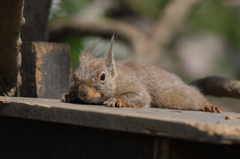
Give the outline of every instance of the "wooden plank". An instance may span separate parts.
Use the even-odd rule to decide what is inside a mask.
[[[68,44],[64,44],[41,42],[24,42],[21,48],[22,56],[22,64],[21,71],[22,81],[22,85],[20,88],[20,96],[25,97],[33,97],[59,99],[63,92],[67,92],[69,87],[71,74],[70,52],[70,48]]]
[[[162,136],[187,140],[221,144],[235,144],[240,143],[240,121],[225,120],[225,116],[228,115],[235,117],[240,117],[240,114],[225,112],[220,114],[196,111],[185,111],[155,108],[144,108],[140,109],[130,108],[110,108],[102,106],[94,105],[69,104],[60,102],[59,100],[28,98],[10,98],[0,97],[0,115],[3,116],[16,117],[37,120],[60,123],[83,126],[120,131],[137,133],[155,136]]]

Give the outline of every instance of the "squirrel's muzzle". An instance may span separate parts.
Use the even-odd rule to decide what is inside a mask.
[[[95,90],[95,89],[84,84],[83,84],[79,86],[78,91],[78,97],[87,102],[92,102],[98,100],[101,96],[101,94]]]
[[[79,95],[84,96],[88,95],[89,91],[87,90],[86,86],[82,85],[80,87],[79,85],[79,90],[78,91]]]
[[[80,92],[78,93],[82,96],[86,96],[88,93],[88,91],[84,92]]]

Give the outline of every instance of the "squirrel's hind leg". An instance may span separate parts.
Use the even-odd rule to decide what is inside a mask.
[[[202,111],[214,112],[221,113],[223,111],[221,107],[217,105],[208,103],[203,106],[201,108]]]

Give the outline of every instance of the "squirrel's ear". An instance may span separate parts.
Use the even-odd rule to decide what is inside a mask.
[[[81,64],[81,62],[86,60],[87,59],[91,58],[92,57],[92,53],[93,53],[96,47],[99,40],[99,38],[97,38],[93,44],[86,50],[82,51],[79,57],[79,61]]]
[[[111,40],[110,48],[109,52],[105,55],[105,63],[111,74],[114,78],[118,75],[117,74],[115,66],[115,61],[114,61],[112,49],[114,41],[114,33]]]

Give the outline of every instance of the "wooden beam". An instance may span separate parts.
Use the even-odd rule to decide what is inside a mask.
[[[89,105],[75,104],[61,103],[59,100],[28,98],[0,97],[0,116],[23,118],[31,120],[37,120],[67,124],[97,128],[142,134],[153,136],[159,136],[194,141],[221,144],[235,144],[240,143],[240,120],[226,120],[224,116],[228,115],[234,117],[240,117],[240,114],[226,112],[219,114],[196,111],[188,111],[153,108],[144,108],[140,109],[132,108],[109,108],[101,105]]]

